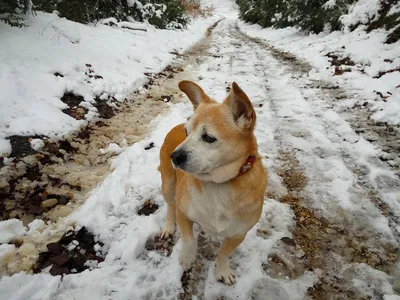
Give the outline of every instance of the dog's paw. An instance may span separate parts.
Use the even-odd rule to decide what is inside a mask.
[[[175,231],[175,225],[173,224],[166,224],[161,233],[160,238],[163,239],[167,239],[173,235]]]
[[[221,265],[217,264],[216,267],[216,279],[221,282],[227,285],[233,285],[235,282],[235,276],[233,270],[229,267],[229,263],[225,263]]]
[[[179,258],[179,262],[182,267],[184,270],[185,271],[189,270],[190,269],[192,264],[194,261],[194,259],[188,257],[184,257],[180,256]]]

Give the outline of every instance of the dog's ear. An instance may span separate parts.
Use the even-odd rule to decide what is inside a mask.
[[[238,85],[236,82],[233,82],[231,92],[224,102],[230,109],[235,120],[239,127],[248,130],[253,130],[255,125],[256,119],[256,115],[252,104],[248,97],[244,92]]]
[[[190,100],[193,105],[194,109],[195,109],[199,106],[201,102],[211,102],[211,100],[205,93],[202,88],[195,83],[193,82],[184,80],[184,81],[179,82],[178,86],[181,91],[185,93]]]

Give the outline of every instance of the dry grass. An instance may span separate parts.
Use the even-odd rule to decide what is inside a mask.
[[[211,16],[214,10],[214,6],[210,6],[202,7],[199,0],[179,0],[180,5],[181,4],[188,15],[194,18],[201,17],[207,17]]]

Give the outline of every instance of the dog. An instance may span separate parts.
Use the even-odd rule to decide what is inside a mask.
[[[184,270],[188,270],[196,257],[197,244],[193,232],[193,223],[197,223],[205,232],[223,240],[216,259],[216,279],[228,285],[235,284],[234,274],[229,265],[229,257],[243,241],[247,233],[258,221],[261,215],[267,182],[267,174],[262,164],[254,131],[256,120],[256,116],[252,103],[237,83],[233,82],[230,93],[221,104],[213,100],[196,83],[189,81],[180,81],[179,87],[187,96],[193,105],[194,113],[187,122],[176,126],[168,133],[160,150],[160,170],[162,182],[162,194],[168,206],[165,226],[161,234],[161,239],[173,234],[177,223],[181,234],[182,244],[179,256],[179,261]]]

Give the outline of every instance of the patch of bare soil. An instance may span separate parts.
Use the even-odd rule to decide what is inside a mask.
[[[158,205],[153,203],[149,200],[147,200],[143,203],[145,204],[136,212],[140,215],[143,215],[148,216],[154,213],[158,209]]]
[[[185,100],[184,95],[178,90],[178,82],[185,79],[195,80],[190,70],[185,71],[186,66],[200,64],[202,56],[207,55],[212,31],[218,23],[214,23],[207,32],[204,38],[186,52],[179,55],[174,62],[159,73],[146,73],[148,80],[145,85],[122,102],[118,102],[111,98],[102,100],[96,98],[92,104],[99,110],[99,117],[78,132],[61,140],[52,139],[45,137],[9,137],[12,143],[14,160],[6,165],[0,165],[0,221],[12,218],[21,219],[26,227],[36,218],[44,221],[36,237],[26,236],[19,243],[23,248],[28,243],[34,255],[24,256],[23,251],[14,259],[9,260],[3,268],[11,275],[22,270],[29,271],[39,257],[35,253],[43,252],[38,268],[44,268],[51,259],[51,254],[47,246],[50,243],[61,243],[60,239],[72,225],[68,219],[64,219],[84,202],[89,191],[110,173],[109,162],[117,153],[102,151],[111,143],[117,144],[123,149],[143,139],[151,129],[150,124],[155,117],[168,111],[168,101],[173,103]],[[77,119],[84,119],[87,111],[82,105],[83,97],[66,92],[62,100],[69,106],[64,112]],[[101,79],[101,75],[95,73],[93,66],[87,63],[86,82]],[[66,268],[79,270],[71,258],[66,263],[58,264],[59,269],[53,273],[66,272]],[[42,149],[35,151],[30,146],[30,138],[41,138],[45,144]],[[145,215],[153,213],[158,207],[150,202],[138,212]],[[147,150],[160,145],[151,143],[144,148]],[[51,228],[51,234],[40,234],[47,228]],[[87,247],[81,251],[90,252]],[[61,73],[54,76],[63,76]]]

